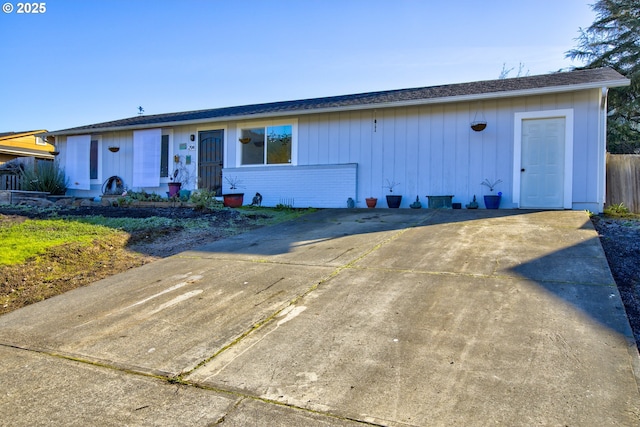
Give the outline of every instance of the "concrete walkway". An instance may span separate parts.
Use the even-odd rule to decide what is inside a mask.
[[[124,425],[201,426],[219,423],[224,426],[497,425],[637,426],[640,422],[639,358],[622,304],[596,234],[586,213],[470,210],[324,210],[284,224],[250,232],[138,268],[0,317],[0,425]]]

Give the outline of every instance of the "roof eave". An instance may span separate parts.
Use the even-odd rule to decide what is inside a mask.
[[[17,148],[9,146],[0,146],[0,153],[5,154],[18,156],[25,157],[35,157],[45,159],[54,159],[55,157],[54,155],[48,152],[44,151],[34,150],[23,148]]]
[[[44,135],[48,132],[45,130],[33,130],[35,131],[30,131],[14,133],[0,137],[0,141],[15,139],[20,138],[27,136],[37,136]]]
[[[117,126],[98,128],[48,132],[46,136],[58,136],[92,134],[121,131],[204,124],[209,123],[249,120],[278,117],[328,113],[346,111],[363,110],[436,104],[483,100],[501,98],[510,98],[524,96],[541,95],[574,91],[629,86],[630,79],[623,79],[567,85],[508,91],[502,91],[432,98],[424,98],[412,100],[340,106],[336,107],[302,109],[254,114],[248,114],[178,121],[170,121],[136,125]]]

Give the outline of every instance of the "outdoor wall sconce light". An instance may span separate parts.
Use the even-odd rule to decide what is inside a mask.
[[[195,136],[196,135],[192,134],[190,136],[190,141],[195,141]]]
[[[179,163],[180,161],[180,156],[178,155],[174,155],[174,161],[175,163]]]

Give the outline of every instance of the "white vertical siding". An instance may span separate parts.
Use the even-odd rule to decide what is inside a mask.
[[[492,180],[503,179],[497,190],[503,193],[502,207],[513,207],[512,190],[514,113],[519,112],[571,108],[575,110],[576,123],[573,179],[575,183],[573,197],[575,203],[592,203],[597,200],[598,178],[598,138],[597,91],[464,103],[307,116],[300,120],[299,143],[302,163],[311,165],[358,162],[358,206],[364,206],[364,198],[370,196],[383,198],[386,193],[384,186],[387,179],[402,183],[394,191],[405,196],[401,207],[407,207],[417,196],[454,194],[454,200],[467,204],[475,194],[482,205],[481,196],[488,191],[479,183],[486,178]],[[469,128],[477,112],[487,120],[488,126],[483,132],[475,132]]]
[[[599,107],[598,94],[596,90],[589,93],[584,92],[580,98],[581,104],[585,105],[585,114],[575,115],[574,138],[574,160],[577,155],[580,160],[574,167],[574,176],[573,197],[574,203],[589,203],[598,192],[601,175],[598,171],[595,165],[599,163],[598,133],[600,130],[598,113]]]
[[[407,202],[412,203],[418,195],[424,202],[424,195],[419,193],[420,183],[424,178],[423,171],[420,162],[420,153],[421,149],[420,138],[420,130],[419,109],[414,109],[413,114],[407,115],[406,138],[406,144],[405,149],[416,154],[413,156],[405,156],[405,167],[407,179],[403,186],[404,194],[407,194]]]
[[[574,109],[573,185],[572,194],[574,208],[597,207],[602,197],[602,149],[598,144],[603,125],[600,121],[599,89],[572,93],[470,102],[304,115],[297,117],[298,149],[297,166],[260,167],[242,168],[239,164],[239,154],[235,122],[172,127],[170,154],[191,155],[193,169],[197,168],[197,150],[188,152],[179,149],[180,143],[197,144],[198,130],[225,128],[225,171],[244,175],[243,179],[252,183],[245,193],[259,192],[268,194],[267,203],[275,201],[293,191],[285,185],[276,186],[274,180],[296,178],[309,185],[317,178],[328,189],[335,188],[336,192],[320,191],[310,198],[296,194],[296,202],[319,207],[346,206],[346,195],[355,199],[358,207],[365,207],[365,197],[373,196],[383,200],[387,192],[384,186],[387,179],[402,183],[393,192],[404,196],[401,207],[408,207],[418,195],[424,203],[426,195],[454,195],[454,201],[466,204],[476,195],[480,204],[487,189],[479,184],[485,178],[504,181],[497,188],[503,195],[502,208],[513,207],[513,170],[514,113],[563,109]],[[132,131],[105,133],[101,135],[100,159],[102,163],[100,179],[92,181],[91,190],[82,195],[100,195],[101,184],[110,176],[119,175],[128,185],[132,178]],[[343,182],[327,177],[326,172],[336,167],[342,172],[346,164],[357,164],[357,168],[347,169],[355,174],[353,183],[349,178]],[[471,131],[470,126],[476,114],[487,120],[487,128],[481,132]],[[146,190],[164,194],[166,182],[161,181],[161,187]],[[120,145],[119,153],[108,152],[109,145]],[[196,134],[196,142],[189,141],[190,134]]]
[[[131,188],[131,184],[133,179],[133,136],[132,132],[111,132],[102,135],[102,142],[99,157],[101,160],[102,167],[99,179],[100,193],[103,184],[110,176],[118,176],[122,178],[125,186]],[[115,146],[119,147],[119,152],[113,153],[107,149],[111,146]]]
[[[338,161],[334,163],[340,164],[347,163],[349,160],[351,149],[357,149],[358,143],[359,141],[351,136],[351,129],[357,127],[352,125],[351,113],[340,113],[335,116],[338,117],[339,125],[337,129],[338,155]]]
[[[358,175],[357,190],[356,197],[359,193],[365,197],[370,197],[366,195],[372,193],[372,182],[374,169],[373,164],[373,141],[372,137],[373,123],[373,111],[359,112],[358,122],[356,125],[359,129],[358,138],[359,136],[359,147],[358,154],[353,156],[353,161],[358,163]]]

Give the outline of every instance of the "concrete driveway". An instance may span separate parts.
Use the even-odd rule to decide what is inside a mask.
[[[594,229],[584,212],[561,211],[375,210],[324,210],[284,224],[250,232],[150,264],[0,317],[0,418],[5,425],[208,425],[218,423],[225,426],[500,425],[637,426],[640,422],[639,357],[622,304]]]

